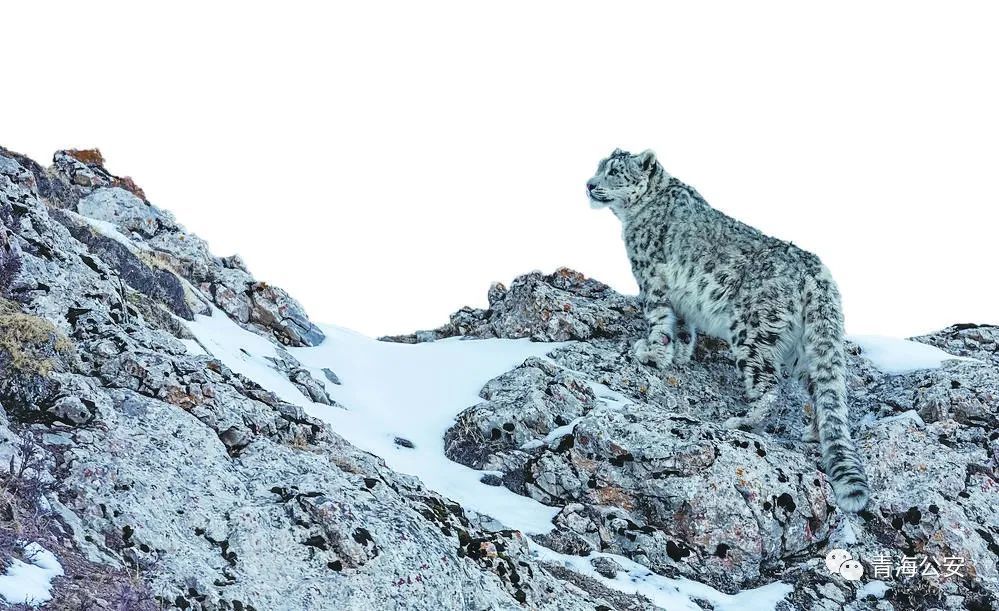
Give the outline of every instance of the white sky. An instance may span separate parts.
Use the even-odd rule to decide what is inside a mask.
[[[568,265],[626,292],[636,292],[613,214],[589,210],[583,187],[599,159],[614,148],[655,149],[667,171],[695,186],[716,208],[821,255],[841,284],[849,332],[911,335],[958,322],[999,322],[996,264],[999,148],[999,9],[988,3],[690,3],[580,2],[465,2],[291,3],[83,3],[15,2],[3,6],[4,76],[0,100],[0,143],[47,163],[58,148],[99,146],[114,173],[133,176],[155,204],[167,208],[222,255],[240,252],[257,277],[285,287],[315,318],[377,335],[437,326],[462,304],[483,305],[489,282]]]

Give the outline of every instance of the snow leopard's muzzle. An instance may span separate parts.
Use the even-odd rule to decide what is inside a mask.
[[[611,203],[614,200],[608,196],[605,189],[593,180],[592,179],[586,185],[588,198],[589,198],[591,207],[597,209],[605,207]]]

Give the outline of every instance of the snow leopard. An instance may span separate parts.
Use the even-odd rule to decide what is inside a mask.
[[[725,424],[731,428],[755,428],[760,424],[774,400],[782,375],[797,377],[811,394],[814,416],[803,438],[820,443],[822,462],[840,509],[854,513],[866,507],[870,489],[862,462],[850,434],[846,396],[845,354],[840,293],[829,271],[816,256],[782,240],[771,237],[712,208],[697,191],[667,173],[650,149],[636,155],[618,149],[600,163],[596,173],[585,185],[592,208],[610,208],[622,223],[622,234],[635,279],[640,287],[639,298],[649,329],[648,336],[637,341],[632,350],[639,361],[659,367],[688,362],[692,355],[698,331],[728,341],[750,402],[747,415],[731,417]]]

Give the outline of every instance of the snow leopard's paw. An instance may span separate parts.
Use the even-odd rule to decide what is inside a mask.
[[[751,417],[730,417],[724,421],[723,426],[728,429],[733,430],[741,430],[753,432],[758,431],[760,425],[760,421]]]
[[[640,362],[660,368],[665,368],[674,363],[675,351],[672,341],[658,341],[646,339],[640,339],[635,344],[633,350],[634,355]],[[663,336],[664,340],[668,336]]]
[[[684,343],[677,341],[675,345],[674,352],[673,363],[680,365],[685,364],[690,362],[694,351],[694,347],[693,343]]]
[[[753,431],[760,431],[762,427],[762,423],[768,419],[772,406],[776,403],[777,395],[776,390],[772,390],[762,396],[750,402],[748,411],[742,416],[728,418],[723,424],[726,428]]]
[[[673,344],[675,352],[674,354],[673,363],[679,365],[685,364],[691,361],[695,349],[697,334],[693,326],[687,323],[678,326]]]

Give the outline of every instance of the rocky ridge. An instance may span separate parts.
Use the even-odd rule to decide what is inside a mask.
[[[51,609],[193,609],[218,610],[409,608],[647,609],[653,604],[530,555],[524,535],[482,520],[342,439],[334,430],[199,349],[184,323],[198,315],[226,316],[279,347],[272,365],[310,400],[329,405],[336,372],[314,377],[282,347],[317,345],[324,334],[286,292],[254,279],[237,256],[221,258],[150,201],[131,179],[113,176],[97,151],[60,151],[48,168],[0,148],[0,493],[0,556],[17,557],[25,541],[38,542],[61,558],[68,576],[56,579]],[[534,272],[489,290],[489,309],[459,309],[442,328],[386,340],[415,343],[455,336],[525,338],[541,342],[572,342],[491,380],[445,435],[445,451],[450,459],[488,472],[484,480],[559,509],[553,531],[534,539],[557,552],[591,557],[598,574],[614,577],[623,569],[601,551],[630,559],[661,575],[693,579],[730,593],[777,581],[793,585],[784,609],[999,609],[999,420],[999,327],[960,324],[918,340],[973,359],[891,376],[878,370],[856,345],[850,349],[850,406],[855,437],[867,464],[874,497],[867,511],[852,517],[836,510],[813,446],[799,441],[808,398],[788,383],[766,431],[729,431],[719,423],[747,408],[725,344],[704,338],[691,364],[660,371],[636,362],[629,349],[645,327],[635,300],[568,269],[549,275]],[[879,591],[828,573],[821,558],[833,547],[848,548],[873,576],[880,555],[922,557],[940,573],[946,558],[962,558],[962,572],[949,577],[891,576]]]
[[[723,342],[702,338],[691,364],[657,371],[634,360],[629,349],[643,327],[636,303],[571,270],[560,270],[550,275],[535,273],[517,278],[509,288],[493,285],[488,310],[462,308],[442,328],[390,339],[412,343],[456,335],[479,337],[529,337],[538,341],[580,340],[490,381],[480,394],[484,401],[462,413],[445,438],[448,457],[472,467],[503,472],[502,485],[561,509],[554,532],[542,539],[549,547],[569,553],[612,552],[642,563],[660,574],[695,579],[729,592],[779,579],[795,585],[785,605],[798,609],[887,608],[993,609],[999,594],[999,479],[999,369],[996,362],[999,326],[959,324],[917,340],[975,360],[946,361],[942,367],[892,375],[880,372],[854,343],[849,346],[849,394],[853,433],[867,465],[873,492],[872,503],[860,515],[844,515],[836,509],[813,445],[800,441],[809,401],[797,384],[786,383],[765,432],[729,431],[719,423],[747,408],[733,362]],[[846,548],[863,562],[870,577],[886,555],[898,571],[905,556],[919,559],[919,575],[886,579],[883,600],[828,572],[820,559],[832,547]],[[950,558],[961,558],[964,577],[935,578]],[[610,404],[596,396],[592,382],[618,395]]]

